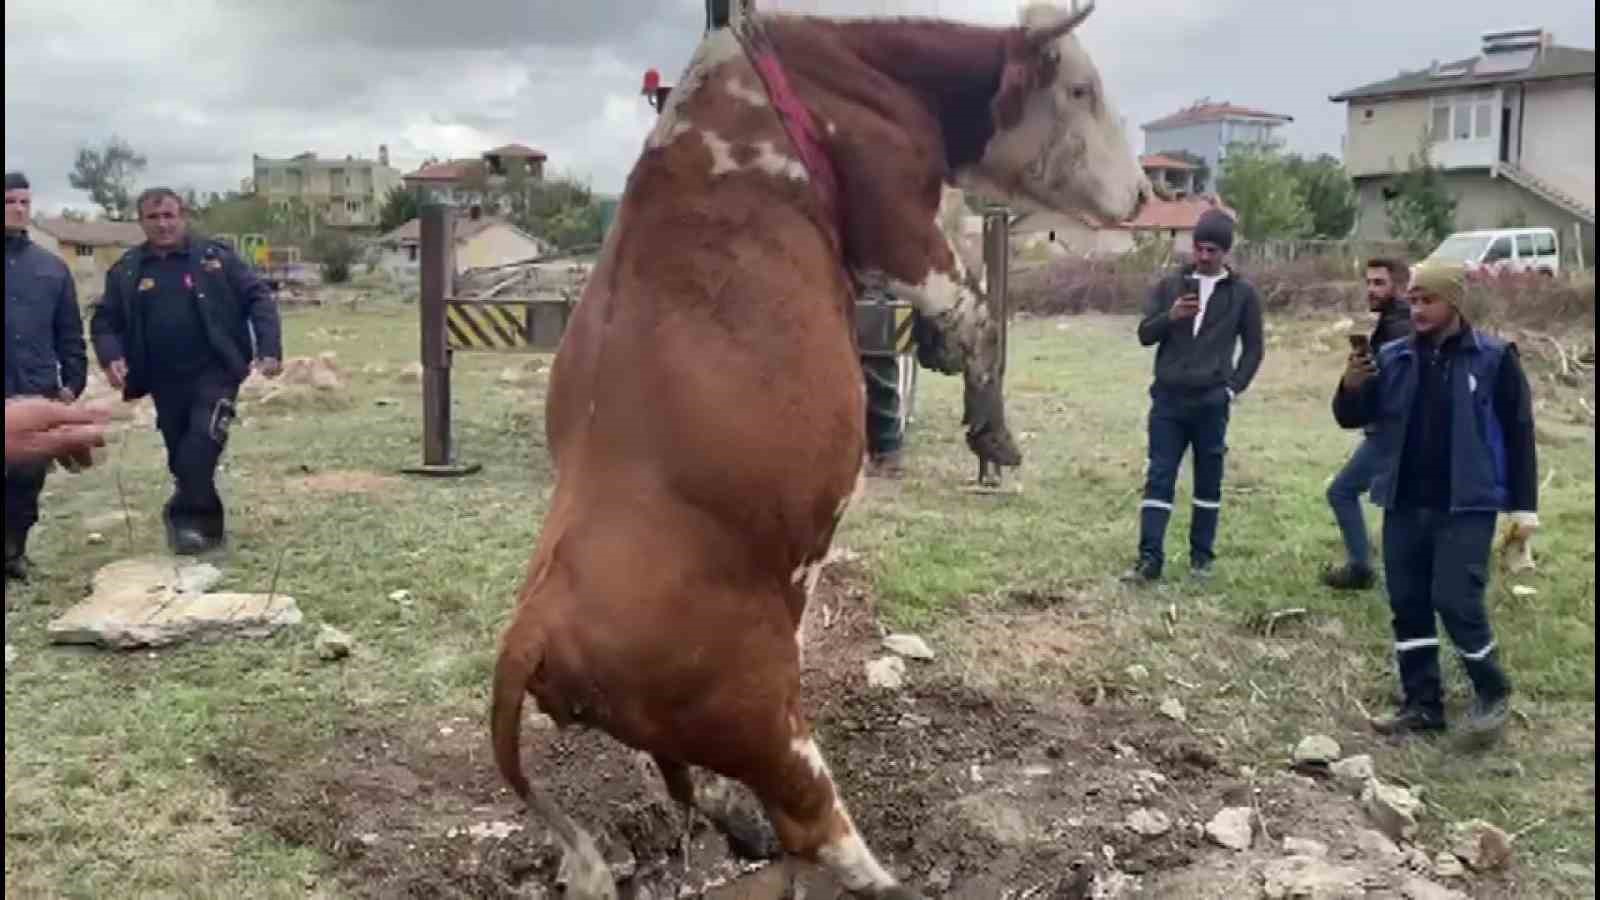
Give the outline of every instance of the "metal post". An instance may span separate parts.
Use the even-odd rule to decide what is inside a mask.
[[[420,266],[420,339],[423,404],[423,460],[421,466],[405,469],[406,473],[439,476],[460,476],[478,471],[482,466],[457,464],[453,458],[451,427],[451,354],[446,337],[446,308],[453,291],[453,239],[454,229],[453,210],[441,204],[429,203],[420,209]]]

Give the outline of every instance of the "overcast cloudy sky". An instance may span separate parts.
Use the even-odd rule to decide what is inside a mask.
[[[90,205],[65,178],[78,145],[120,134],[150,159],[146,180],[207,191],[234,188],[249,174],[251,153],[284,157],[309,149],[325,157],[372,156],[386,142],[395,165],[407,172],[428,156],[473,156],[493,145],[516,140],[547,151],[552,169],[586,178],[601,192],[619,191],[655,115],[637,93],[645,67],[656,66],[674,82],[704,26],[702,0],[105,0],[77,4],[48,0],[5,0],[5,166],[27,170],[41,208]],[[1594,47],[1595,0],[1360,0],[1351,3],[1305,4],[1271,0],[1102,0],[1081,33],[1131,126],[1148,121],[1204,96],[1294,115],[1285,135],[1295,150],[1339,153],[1343,108],[1326,100],[1331,93],[1429,63],[1473,55],[1483,30],[1532,26],[1551,28],[1559,43]],[[1014,23],[1019,0],[757,0],[761,8],[834,14],[926,14],[993,24]]]

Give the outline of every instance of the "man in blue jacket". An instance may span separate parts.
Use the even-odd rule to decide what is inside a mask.
[[[197,554],[219,547],[225,539],[225,509],[213,479],[235,415],[235,400],[254,359],[263,375],[274,377],[281,372],[281,334],[278,314],[270,288],[222,242],[191,237],[182,200],[170,189],[154,188],[141,193],[136,205],[147,241],[127,252],[107,273],[103,298],[93,309],[90,326],[95,352],[112,386],[121,390],[126,400],[152,396],[176,488],[164,511],[170,547],[178,554]]]
[[[1264,359],[1263,316],[1256,290],[1224,264],[1233,242],[1233,219],[1216,208],[1201,215],[1194,232],[1194,264],[1162,280],[1152,292],[1137,333],[1141,346],[1157,345],[1148,428],[1148,466],[1141,509],[1138,560],[1124,580],[1145,583],[1160,578],[1164,562],[1164,539],[1173,504],[1178,469],[1186,450],[1192,448],[1194,473],[1189,562],[1193,575],[1204,578],[1211,574],[1220,514],[1226,437],[1232,401],[1247,390]]]
[[[82,393],[86,383],[87,357],[74,280],[65,263],[54,254],[32,243],[27,232],[31,218],[31,187],[22,172],[9,172],[4,176],[5,222],[5,399],[37,396],[69,403]],[[38,518],[38,501],[52,461],[36,459],[5,465],[5,580],[27,580],[30,565],[26,552],[27,539]]]
[[[1397,714],[1372,722],[1377,731],[1388,734],[1435,732],[1445,728],[1436,618],[1441,619],[1473,685],[1476,696],[1463,733],[1470,746],[1489,744],[1504,731],[1512,685],[1501,668],[1484,598],[1497,513],[1510,511],[1514,537],[1525,540],[1537,527],[1537,467],[1531,393],[1515,345],[1475,330],[1460,312],[1467,282],[1462,267],[1428,266],[1414,273],[1409,294],[1415,336],[1381,347],[1376,356],[1353,352],[1333,401],[1333,415],[1344,428],[1375,427],[1370,437],[1382,461],[1372,487],[1372,499],[1384,511],[1382,541],[1403,703]]]

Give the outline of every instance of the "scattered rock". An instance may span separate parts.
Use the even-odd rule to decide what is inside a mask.
[[[883,645],[886,650],[899,656],[919,660],[934,660],[934,652],[922,638],[913,634],[891,634],[883,639]]]
[[[474,839],[479,840],[489,839],[502,840],[513,834],[523,831],[523,825],[496,820],[483,823],[476,823],[468,827],[466,833]]]
[[[130,510],[125,513],[121,511],[107,512],[84,518],[82,524],[87,531],[93,533],[97,532],[102,533],[119,529],[125,529],[127,520],[137,521],[140,517],[137,512]]]
[[[1434,868],[1433,859],[1421,848],[1414,845],[1405,848],[1402,852],[1404,858],[1403,863],[1406,868],[1419,874],[1430,874]]]
[[[1325,858],[1328,852],[1327,845],[1316,840],[1292,836],[1288,836],[1283,839],[1283,848],[1285,855]]]
[[[1402,855],[1398,846],[1384,833],[1370,829],[1360,829],[1356,835],[1356,844],[1362,856],[1387,864],[1398,863]]]
[[[401,589],[393,591],[388,595],[388,599],[393,602],[403,606],[410,606],[412,599],[412,595],[409,590]]]
[[[1331,773],[1338,782],[1350,789],[1352,793],[1360,793],[1367,783],[1375,777],[1375,766],[1371,756],[1366,754],[1358,754],[1333,762],[1330,767]]]
[[[1436,877],[1444,879],[1464,877],[1466,870],[1461,860],[1451,852],[1441,850],[1434,859],[1433,870]]]
[[[866,676],[870,687],[899,691],[903,686],[906,666],[902,658],[895,656],[885,656],[866,664]]]
[[[1262,868],[1263,882],[1263,896],[1272,900],[1303,900],[1357,900],[1366,896],[1363,873],[1359,869],[1331,864],[1321,859],[1307,855],[1295,855],[1271,861]]]
[[[1187,718],[1186,711],[1181,702],[1175,698],[1168,698],[1160,704],[1158,711],[1162,715],[1179,722],[1186,722]]]
[[[556,726],[554,721],[548,714],[540,713],[533,713],[527,716],[525,727],[530,730],[543,730],[554,729]]]
[[[1471,820],[1451,826],[1451,851],[1470,869],[1481,872],[1502,867],[1510,860],[1512,852],[1510,839],[1505,832],[1492,824],[1482,820]]]
[[[1124,671],[1125,676],[1131,681],[1140,682],[1145,681],[1149,676],[1149,671],[1145,666],[1138,664],[1134,664],[1127,667]]]
[[[91,546],[98,546],[104,544],[106,540],[105,536],[99,532],[91,532],[86,536],[87,543]]]
[[[1219,846],[1241,852],[1248,850],[1252,844],[1254,813],[1250,807],[1229,807],[1221,810],[1204,828],[1208,837]]]
[[[1125,828],[1137,834],[1148,837],[1157,837],[1170,831],[1172,824],[1170,818],[1159,810],[1153,810],[1141,807],[1130,812],[1125,819]]]
[[[1368,816],[1383,833],[1394,841],[1408,840],[1416,831],[1416,816],[1420,803],[1410,790],[1384,784],[1373,778],[1368,781],[1361,795],[1361,803]]]
[[[1539,592],[1536,588],[1530,586],[1517,584],[1513,586],[1511,590],[1514,596],[1524,598],[1537,596]]]
[[[1468,896],[1460,891],[1444,887],[1434,883],[1424,878],[1412,876],[1401,885],[1401,896],[1407,900],[1468,900]]]
[[[331,626],[323,624],[315,641],[316,650],[320,658],[331,661],[346,657],[350,654],[353,644],[352,638],[344,632]]]
[[[1304,737],[1293,750],[1293,761],[1296,766],[1325,767],[1339,759],[1341,752],[1340,744],[1332,738],[1318,733]]]
[[[222,575],[214,566],[169,558],[134,558],[108,564],[95,573],[91,596],[48,624],[47,635],[55,643],[96,645],[111,648],[162,646],[188,639],[226,636],[265,637],[285,626],[300,623],[302,616],[293,598],[282,594],[236,593],[205,593]]]
[[[932,724],[932,720],[930,717],[908,713],[901,716],[899,723],[900,727],[910,729],[917,729],[924,728]]]

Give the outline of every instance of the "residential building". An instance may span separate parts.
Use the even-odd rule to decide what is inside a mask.
[[[520,175],[531,181],[543,181],[547,155],[542,151],[520,144],[513,143],[485,151],[479,157],[431,162],[404,176],[404,183],[445,202],[464,207],[485,204],[487,189],[505,184],[506,179]]]
[[[1202,100],[1182,110],[1143,125],[1145,154],[1188,154],[1201,161],[1192,193],[1210,190],[1231,145],[1238,144],[1270,146],[1280,144],[1276,130],[1293,120],[1291,116],[1236,105],[1232,103]]]
[[[457,218],[454,227],[454,266],[457,273],[471,269],[522,261],[545,255],[551,250],[546,242],[528,234],[502,218],[483,214],[474,206],[470,212]],[[381,251],[379,268],[392,276],[410,279],[418,278],[420,255],[420,220],[415,218],[377,239]]]
[[[127,250],[144,242],[145,236],[139,224],[129,222],[40,217],[33,220],[29,238],[35,243],[57,254],[66,262],[79,288],[80,300],[88,300],[87,294],[97,295],[102,291],[105,273]]]
[[[1192,252],[1193,233],[1201,214],[1216,207],[1230,214],[1235,214],[1215,196],[1196,190],[1198,165],[1159,154],[1148,154],[1139,159],[1148,178],[1163,188],[1167,196],[1149,199],[1134,219],[1118,223],[1105,223],[1087,214],[1028,213],[1016,219],[1011,230],[1019,250],[1048,247],[1051,252],[1084,256],[1116,255],[1132,251],[1142,239],[1158,239],[1169,241],[1175,254],[1186,255]]]
[[[355,228],[374,227],[379,223],[383,206],[390,192],[403,184],[401,173],[389,165],[387,146],[380,146],[376,160],[347,157],[340,159],[322,159],[310,151],[287,159],[274,159],[253,155],[253,175],[249,184],[255,195],[277,203],[299,202],[321,212],[321,220],[329,225]]]
[[[1406,171],[1424,141],[1457,201],[1456,226],[1462,230],[1518,224],[1556,227],[1571,246],[1575,225],[1592,255],[1595,219],[1595,50],[1557,45],[1548,31],[1531,29],[1482,33],[1479,54],[1465,59],[1427,66],[1334,95],[1331,101],[1348,104],[1344,162],[1358,189],[1359,207],[1356,236],[1362,239],[1391,238],[1385,202],[1393,196],[1393,179]]]

